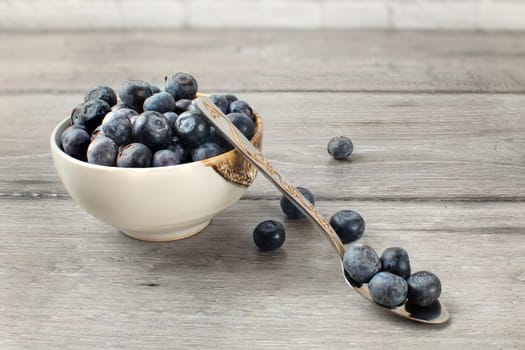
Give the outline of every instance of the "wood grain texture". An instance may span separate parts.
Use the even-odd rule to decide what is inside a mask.
[[[240,93],[240,97],[250,102],[262,115],[264,122],[264,153],[292,184],[308,186],[319,198],[340,199],[358,199],[525,200],[525,97],[521,95],[440,94],[434,95],[401,94],[297,93]],[[0,96],[0,118],[4,126],[0,131],[0,193],[5,196],[47,196],[64,195],[65,191],[55,173],[49,154],[48,139],[52,129],[83,96],[77,94]],[[326,151],[327,142],[336,135],[347,135],[353,140],[355,148],[351,161],[343,162],[333,160]],[[278,192],[261,176],[247,194],[247,198],[277,198]],[[24,130],[24,139],[19,138],[20,130]]]
[[[133,78],[146,80],[161,84],[165,75],[180,71],[192,72],[204,90],[265,91],[296,91],[449,92],[525,92],[525,72],[522,63],[525,52],[525,33],[427,33],[315,31],[309,32],[256,31],[235,32],[227,31],[149,32],[113,33],[108,32],[31,34],[11,33],[0,33],[0,42],[9,44],[0,46],[0,71],[2,75],[1,93],[56,91],[62,92],[83,91],[89,86],[102,83],[117,86],[124,80]]]
[[[346,286],[341,276],[337,256],[307,221],[286,222],[287,240],[283,249],[273,253],[259,253],[252,243],[251,232],[256,223],[267,218],[283,219],[276,201],[241,201],[216,218],[208,229],[193,238],[166,244],[147,243],[130,239],[81,212],[70,200],[35,200],[5,199],[0,202],[0,277],[0,324],[2,349],[79,349],[106,348],[145,349],[173,348],[256,349],[327,349],[361,347],[371,349],[418,347],[437,349],[490,348],[520,349],[525,341],[522,325],[525,320],[525,260],[522,250],[525,240],[525,203],[476,203],[318,202],[318,208],[328,215],[341,208],[354,208],[367,218],[367,229],[363,241],[381,251],[389,246],[400,245],[409,250],[414,270],[427,269],[440,275],[444,287],[441,299],[453,314],[450,324],[443,327],[428,327],[393,317],[365,301]]]

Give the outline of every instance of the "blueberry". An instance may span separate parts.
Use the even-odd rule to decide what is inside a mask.
[[[338,160],[343,160],[348,158],[352,154],[353,150],[353,145],[352,141],[348,138],[344,136],[339,136],[331,139],[327,146],[328,153]]]
[[[438,277],[433,273],[426,271],[420,271],[413,274],[407,279],[408,287],[408,300],[412,303],[419,306],[429,306],[437,301],[441,293],[441,283]]]
[[[353,280],[359,283],[367,283],[381,268],[381,262],[376,252],[370,246],[362,244],[355,244],[347,247],[343,259],[344,268]]]
[[[196,79],[192,75],[185,73],[179,72],[167,79],[165,85],[165,91],[172,95],[176,99],[174,100],[187,99],[192,100],[195,96],[198,90],[198,85]]]
[[[222,153],[223,152],[221,148],[216,144],[211,142],[205,142],[192,150],[192,160],[194,161],[198,161],[216,156]]]
[[[182,142],[179,137],[175,136],[173,137],[172,137],[169,144],[167,148],[173,152],[181,159],[181,163],[183,163],[187,161],[189,156],[189,153],[187,149],[183,146]]]
[[[179,99],[181,100],[177,100],[175,104],[176,105],[175,112],[179,114],[180,114],[188,110],[188,109],[192,104],[192,100],[188,99]]]
[[[409,257],[407,252],[402,248],[396,247],[392,247],[385,250],[381,256],[382,270],[388,272],[392,273],[406,279],[410,276],[411,270]]]
[[[145,100],[149,97],[153,95],[150,85],[146,82],[139,80],[132,80],[124,83],[120,88],[119,92],[119,96],[121,100],[125,105],[129,106],[133,109],[139,113],[143,113],[143,105]]]
[[[334,230],[338,235],[342,242],[346,244],[357,240],[362,237],[365,229],[365,222],[360,214],[352,210],[340,210],[333,215],[330,219],[330,224]]]
[[[296,219],[303,218],[304,214],[287,198],[283,195],[280,201],[280,205],[283,212],[289,219]],[[297,189],[311,204],[315,204],[315,199],[313,193],[306,188],[302,187],[297,187]]]
[[[203,143],[208,140],[210,131],[210,126],[202,115],[194,112],[185,112],[180,114],[175,123],[175,135],[179,136],[183,143],[184,143],[191,147],[195,147]]]
[[[152,153],[150,149],[145,145],[141,143],[131,143],[121,149],[118,155],[116,164],[117,163],[117,167],[137,168],[151,167]]]
[[[92,132],[91,137],[91,141],[95,139],[95,138],[100,136],[104,136],[104,133],[102,129],[102,125],[100,125]]]
[[[259,249],[263,251],[270,251],[275,250],[281,247],[285,241],[286,236],[285,231],[283,224],[277,221],[271,220],[267,220],[258,224],[255,228],[253,232],[253,238],[254,242]]]
[[[236,100],[231,103],[229,107],[229,112],[232,113],[242,113],[249,117],[253,122],[254,118],[252,108],[244,101],[240,100]]]
[[[210,98],[210,100],[223,112],[221,113],[227,114],[228,112],[229,105],[228,102],[224,96],[220,95],[212,95],[208,97]]]
[[[399,276],[388,272],[379,272],[371,279],[368,286],[370,294],[375,302],[386,307],[393,308],[402,304],[406,300],[408,287],[406,280]]]
[[[182,155],[183,154],[177,153],[169,149],[158,150],[153,156],[152,165],[154,167],[160,167],[165,166],[176,165],[182,163]]]
[[[249,141],[255,135],[255,126],[252,120],[243,113],[231,113],[226,116]]]
[[[105,101],[98,99],[90,100],[79,105],[74,109],[71,115],[71,120],[72,124],[77,125],[82,125],[87,129],[88,133],[92,133],[98,125],[100,125],[105,115],[111,111],[110,107]]]
[[[216,143],[218,145],[224,150],[230,150],[233,148],[223,137],[216,129],[215,127],[211,126],[210,127],[210,134],[209,138],[210,142]]]
[[[134,125],[139,115],[137,112],[135,115],[133,115],[129,118],[131,123],[133,124],[131,125]]]
[[[129,118],[137,113],[132,110],[126,109],[119,109],[121,110],[114,111],[107,114],[102,123],[102,131],[105,136],[110,138],[119,146],[128,144],[132,142],[132,124]]]
[[[165,112],[164,115],[168,121],[168,123],[170,130],[172,137],[174,133],[174,126],[175,122],[178,117],[178,114],[174,112]]]
[[[61,142],[62,148],[66,154],[70,156],[79,160],[85,161],[87,158],[87,150],[89,145],[91,141],[90,136],[84,129],[75,127],[76,126],[69,126],[61,135]]]
[[[87,150],[87,159],[89,163],[108,166],[115,166],[115,162],[117,154],[117,146],[112,139],[102,136],[98,136],[92,141]]]
[[[122,103],[118,103],[110,108],[112,109],[110,110],[115,111],[121,109],[129,109],[134,110],[131,107],[121,102]]]
[[[223,94],[222,96],[227,100],[228,106],[228,112],[230,111],[229,108],[229,107],[231,104],[233,102],[239,99],[234,95],[232,94]]]
[[[87,92],[84,99],[85,102],[89,100],[100,99],[106,102],[109,106],[113,106],[117,104],[117,97],[115,92],[111,87],[105,86],[100,85],[95,87],[94,87]]]
[[[169,93],[165,92],[159,92],[146,99],[143,106],[144,111],[152,110],[161,113],[172,112],[176,109],[175,100]]]
[[[163,114],[153,111],[147,111],[138,116],[133,126],[133,137],[135,141],[144,144],[153,150],[158,150],[167,147],[170,141],[171,133],[168,120]]]
[[[161,92],[161,90],[158,86],[150,84],[150,88],[153,94],[156,94]]]

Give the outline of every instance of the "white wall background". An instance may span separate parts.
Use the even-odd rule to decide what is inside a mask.
[[[362,29],[393,29],[397,30],[412,29],[437,30],[455,29],[464,30],[525,30],[525,0],[0,0],[0,30],[73,30],[183,28],[283,28],[306,29],[335,28]]]

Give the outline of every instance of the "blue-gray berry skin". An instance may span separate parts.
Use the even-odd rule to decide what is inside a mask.
[[[190,155],[188,150],[182,143],[182,142],[178,136],[173,136],[175,137],[172,137],[169,144],[167,148],[168,149],[175,153],[176,153],[177,157],[181,159],[181,163],[187,162]]]
[[[216,129],[215,127],[211,126],[210,127],[210,132],[209,141],[215,143],[220,146],[223,150],[227,151],[233,149],[233,148]]]
[[[121,102],[120,102],[111,107],[111,110],[114,111],[121,109],[129,109],[134,110],[131,107]]]
[[[403,304],[407,297],[408,286],[406,280],[399,276],[388,272],[379,272],[371,279],[368,285],[369,291],[372,298],[376,303],[389,308],[393,308]]]
[[[222,149],[216,144],[214,143],[209,142],[205,142],[192,150],[192,160],[194,161],[198,161],[213,157],[223,153]]]
[[[130,120],[130,116],[136,115],[136,112],[132,110],[128,109],[119,109],[121,110],[114,111],[107,114],[103,120],[101,128],[104,135],[105,136],[110,138],[119,146],[128,144],[132,142],[132,124]]]
[[[150,84],[150,87],[153,94],[156,94],[161,92],[161,90],[158,86]]]
[[[285,229],[282,223],[272,220],[267,220],[258,224],[255,228],[253,232],[253,239],[256,246],[262,251],[270,251],[275,250],[281,247],[285,241],[286,237]]]
[[[75,127],[76,126],[71,126],[62,133],[61,138],[61,142],[62,148],[66,154],[79,160],[86,161],[87,159],[87,150],[91,140],[90,136],[84,129]]]
[[[102,130],[102,125],[100,125],[92,132],[91,137],[91,141],[93,141],[96,137],[103,136],[104,136],[104,132]]]
[[[177,153],[169,149],[164,149],[158,151],[154,153],[152,163],[152,167],[159,167],[166,166],[177,165],[182,163],[182,153]]]
[[[344,136],[339,136],[331,139],[328,144],[327,148],[328,152],[334,159],[339,160],[343,160],[348,158],[352,154],[353,150],[353,145],[352,141],[348,138]]]
[[[71,115],[71,121],[73,125],[79,125],[84,127],[87,129],[88,133],[92,133],[98,125],[100,125],[105,115],[111,111],[111,107],[104,101],[99,99],[89,100],[77,106],[73,111]]]
[[[161,113],[153,111],[146,111],[137,117],[137,118],[133,125],[133,137],[135,141],[144,144],[154,151],[157,150],[162,149],[168,146],[172,133],[167,118]]]
[[[94,164],[108,166],[115,166],[117,154],[118,149],[116,144],[111,139],[104,136],[98,136],[91,142],[87,150],[87,162]]]
[[[188,99],[179,99],[181,100],[177,100],[175,104],[176,105],[175,112],[178,114],[180,114],[188,110],[189,108],[192,104],[192,100]]]
[[[223,94],[222,96],[226,99],[228,104],[228,108],[227,112],[229,113],[230,111],[229,107],[231,104],[233,102],[239,99],[234,95],[232,94]]]
[[[176,108],[175,101],[172,95],[166,92],[160,92],[151,96],[144,101],[143,108],[145,112],[149,110],[159,112],[159,113],[174,112]]]
[[[408,287],[408,300],[413,304],[424,307],[432,305],[433,303],[437,301],[441,293],[441,283],[438,277],[433,273],[426,271],[420,271],[413,274],[407,279]]]
[[[357,240],[361,238],[365,230],[365,222],[360,214],[352,210],[342,210],[335,213],[330,219],[330,224],[341,240],[344,244],[352,242]]]
[[[368,283],[373,276],[380,271],[381,267],[380,259],[374,249],[367,245],[361,244],[355,244],[347,247],[343,258],[343,264],[344,268],[350,277],[357,283]]]
[[[408,254],[403,248],[397,247],[391,247],[386,249],[381,256],[382,270],[383,271],[389,272],[399,276],[405,279],[409,277],[411,272],[410,261]]]
[[[190,147],[196,147],[201,144],[207,141],[209,137],[210,130],[210,126],[202,115],[198,113],[192,112],[184,112],[178,116],[174,127],[175,135],[179,137],[183,143],[187,144]]]
[[[208,97],[210,98],[210,100],[223,112],[221,113],[227,114],[228,112],[229,106],[228,102],[224,96],[220,95],[212,95]]]
[[[289,219],[299,219],[305,217],[303,213],[287,198],[283,195],[280,201],[280,205],[283,212]],[[297,189],[312,205],[315,204],[315,198],[312,192],[306,188],[302,187],[297,187]]]
[[[116,163],[118,167],[137,168],[143,168],[151,166],[152,157],[152,153],[150,149],[145,145],[141,143],[131,143],[121,149],[118,155]]]
[[[249,104],[242,100],[236,100],[231,103],[229,107],[229,113],[242,113],[249,117],[253,122],[254,118],[252,109]]]
[[[104,101],[111,107],[117,104],[117,97],[115,91],[111,88],[107,86],[99,85],[88,90],[84,98],[85,102],[89,100],[99,99]]]
[[[164,115],[168,121],[169,126],[171,135],[172,137],[174,134],[174,128],[175,122],[178,117],[178,114],[174,112],[165,112]]]
[[[229,113],[227,116],[228,118],[245,137],[249,140],[254,136],[255,132],[255,126],[253,122],[249,117],[242,113]]]
[[[139,80],[131,80],[123,83],[119,90],[119,96],[122,102],[123,103],[139,113],[143,112],[144,101],[148,98],[153,95],[151,87],[147,82]]]
[[[186,99],[192,100],[195,97],[198,90],[198,85],[196,79],[192,75],[185,73],[179,72],[167,79],[165,85],[165,91],[173,96],[175,100]]]

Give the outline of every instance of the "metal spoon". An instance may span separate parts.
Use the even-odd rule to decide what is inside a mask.
[[[320,228],[321,232],[328,240],[342,259],[345,249],[343,244],[329,223],[317,209],[293,186],[289,185],[264,157],[261,152],[250,143],[208,97],[202,96],[194,101],[197,106],[215,128],[221,132],[222,136],[256,167],[288,198],[313,222]],[[341,264],[343,275],[348,285],[352,287],[362,296],[373,304],[404,318],[419,322],[434,324],[445,323],[449,318],[449,314],[445,306],[438,301],[429,307],[420,307],[405,303],[395,308],[386,308],[374,302],[368,290],[368,285],[355,282],[344,270],[341,259]]]

